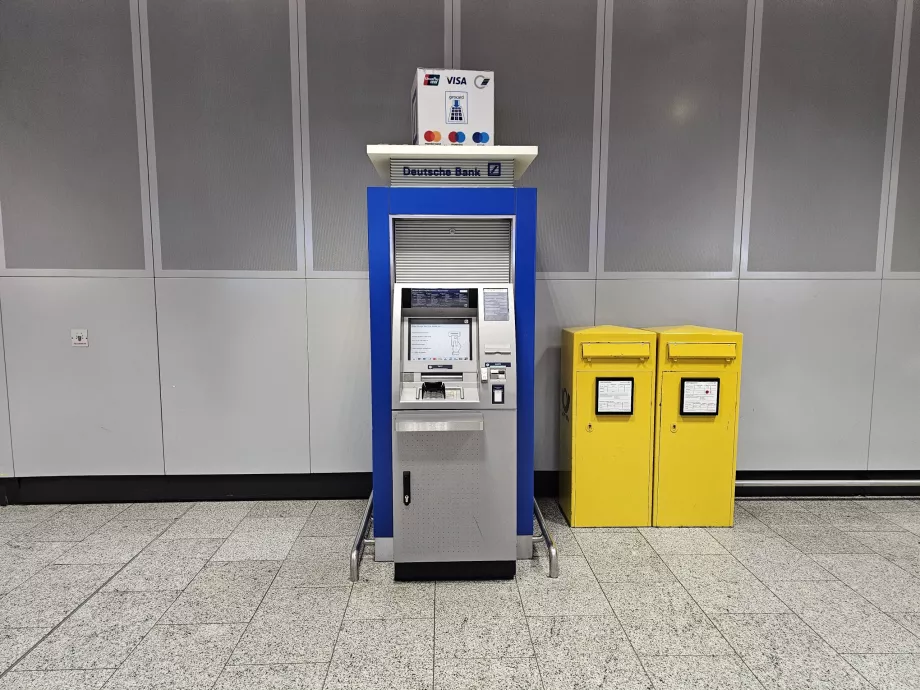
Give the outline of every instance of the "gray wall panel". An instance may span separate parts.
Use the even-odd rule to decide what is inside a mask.
[[[592,242],[591,213],[592,158],[594,141],[595,55],[597,23],[597,0],[513,0],[497,3],[487,0],[463,0],[461,7],[461,56],[463,69],[489,69],[495,71],[495,143],[503,145],[538,145],[541,153],[526,174],[522,184],[540,188],[538,211],[537,271],[549,272],[594,272],[588,261]]]
[[[916,424],[920,416],[920,350],[916,347],[920,339],[920,281],[885,280],[883,284],[878,339],[869,460],[869,470],[917,470],[920,466],[920,425]]]
[[[733,264],[739,149],[739,129],[741,124],[747,11],[745,2],[665,0],[618,0],[614,3],[609,116],[604,265],[606,271],[732,271]]]
[[[891,267],[892,271],[903,271],[920,272],[920,5],[914,5],[913,10],[909,63],[902,121],[903,125],[898,178],[897,200],[892,248]]]
[[[536,284],[535,375],[535,470],[558,470],[561,346],[561,329],[567,327],[581,327],[594,325],[595,280],[538,280]]]
[[[692,324],[717,328],[735,329],[736,319],[738,282],[731,280],[672,280],[603,280],[597,282],[596,323],[635,327],[647,327]]]
[[[305,280],[165,278],[157,280],[157,298],[166,474],[303,473],[310,472]]]
[[[748,271],[875,271],[876,265],[880,203],[882,188],[897,0],[764,0],[750,227]]]
[[[310,279],[307,284],[310,378],[311,467],[313,472],[371,472],[370,334],[369,295],[368,281],[360,279]]]
[[[3,0],[0,4],[0,207],[7,268],[44,269],[145,269],[145,263],[130,8],[126,0],[64,0],[56,3],[37,0]]]
[[[163,474],[154,287],[152,278],[1,278],[0,282],[14,456],[18,476]],[[71,328],[87,328],[89,347],[72,347]]]
[[[444,3],[430,0],[401,0],[397,3],[368,0],[306,0],[306,15],[311,196],[313,269],[319,271],[367,271],[366,220],[366,187],[383,185],[367,158],[365,145],[410,143],[409,92],[416,67],[441,67],[444,59]]]
[[[148,4],[150,60],[162,268],[169,270],[297,270],[289,10],[288,0],[151,0]]]
[[[738,470],[866,470],[881,281],[855,280],[741,280],[738,321],[745,338],[740,411]]]

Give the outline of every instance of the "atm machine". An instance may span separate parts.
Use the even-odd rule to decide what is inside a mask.
[[[396,580],[514,578],[517,559],[533,556],[533,400],[536,190],[511,186],[537,153],[535,147],[502,147],[429,150],[418,146],[368,147],[369,155],[391,186],[368,188],[368,229],[372,388],[373,504],[375,559],[393,561]],[[400,170],[486,170],[498,164],[515,171],[501,184],[477,185],[476,175],[418,175],[406,181]]]

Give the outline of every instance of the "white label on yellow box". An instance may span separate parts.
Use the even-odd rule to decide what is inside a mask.
[[[681,415],[717,415],[719,406],[719,379],[708,380],[690,379],[682,379],[681,404]]]
[[[597,391],[596,414],[632,414],[633,400],[633,379],[617,379],[611,380],[597,379]]]

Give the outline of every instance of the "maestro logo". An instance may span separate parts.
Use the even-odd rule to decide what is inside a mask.
[[[477,88],[482,89],[486,87],[490,82],[490,78],[483,75],[477,75],[474,79],[474,84]]]
[[[439,86],[440,74],[425,74],[424,79],[424,85],[429,86]]]

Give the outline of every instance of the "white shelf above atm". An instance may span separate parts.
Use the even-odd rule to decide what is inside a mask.
[[[387,181],[390,176],[390,159],[401,159],[432,160],[456,159],[456,161],[494,159],[514,159],[514,179],[519,179],[538,154],[538,146],[449,146],[395,145],[367,145],[367,154],[379,175]]]

